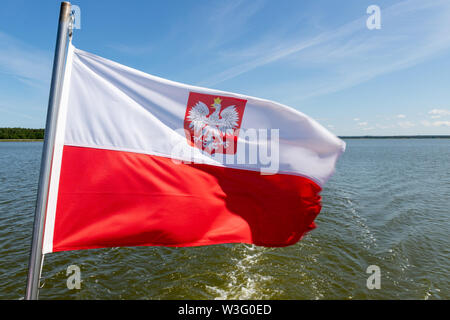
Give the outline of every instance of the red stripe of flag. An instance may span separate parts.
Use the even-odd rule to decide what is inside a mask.
[[[126,246],[195,246],[237,242],[276,247],[294,244],[307,232],[315,227],[314,220],[321,210],[320,186],[305,177],[285,174],[262,175],[258,172],[203,164],[181,164],[164,157],[137,153],[81,147],[64,146],[53,241],[53,251],[57,251]]]

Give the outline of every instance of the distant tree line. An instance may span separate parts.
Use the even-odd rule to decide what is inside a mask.
[[[18,128],[0,128],[0,140],[5,139],[29,139],[40,140],[44,139],[44,129]],[[433,138],[450,138],[450,135],[412,135],[410,136],[340,136],[341,139],[411,139],[411,138],[415,139],[420,138],[420,139]]]
[[[40,129],[20,128],[0,128],[0,139],[43,139],[44,137],[44,129]]]

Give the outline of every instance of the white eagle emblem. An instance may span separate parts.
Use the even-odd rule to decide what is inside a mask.
[[[189,122],[189,128],[194,130],[194,143],[198,145],[201,144],[204,149],[210,153],[219,149],[224,149],[228,148],[229,142],[224,138],[228,135],[234,135],[234,130],[238,127],[239,119],[239,115],[234,105],[222,109],[221,102],[223,101],[219,98],[215,98],[214,103],[210,105],[214,108],[214,112],[209,116],[210,110],[205,103],[198,101],[194,107],[188,112],[187,119]]]

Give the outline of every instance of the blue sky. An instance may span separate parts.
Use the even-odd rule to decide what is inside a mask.
[[[450,134],[450,0],[365,1],[361,0],[262,1],[258,0],[226,1],[181,0],[159,1],[79,1],[71,2],[81,7],[81,30],[75,30],[73,43],[77,47],[151,74],[176,81],[255,96],[280,102],[304,112],[338,135]],[[0,126],[44,127],[60,1],[2,1],[0,5]],[[366,27],[367,7],[374,4],[381,8],[381,29],[370,30]]]

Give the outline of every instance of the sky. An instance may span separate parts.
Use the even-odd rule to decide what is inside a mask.
[[[421,0],[384,1],[378,0],[301,0],[243,0],[231,1],[177,0],[127,1],[75,0],[71,3],[81,8],[81,29],[74,30],[73,43],[76,47],[154,75],[179,82],[243,94],[276,101],[301,111],[316,120],[336,135],[391,135],[450,134],[450,0],[425,1]],[[2,0],[0,6],[0,127],[18,127],[43,128],[45,123],[60,1],[46,0],[38,1]],[[372,15],[366,10],[371,4],[380,7],[380,29],[368,29],[367,21]]]

